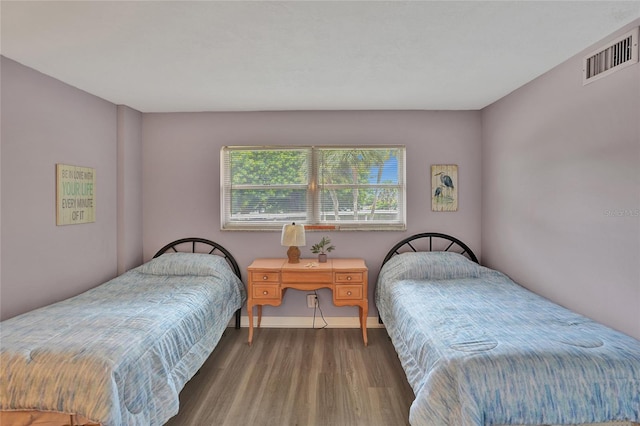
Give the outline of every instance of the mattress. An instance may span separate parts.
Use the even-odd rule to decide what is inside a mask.
[[[409,420],[412,425],[560,425],[608,422],[640,422],[640,342],[630,337],[568,310],[521,287],[504,274],[478,265],[456,253],[405,253],[394,257],[381,269],[376,290],[376,304],[416,397],[410,408]]]
[[[101,425],[161,425],[178,412],[178,394],[184,385],[197,371],[213,350],[236,310],[241,307],[246,297],[243,284],[220,256],[176,253],[161,256],[110,281],[73,298],[3,321],[0,325],[2,343],[0,349],[0,411],[35,410],[58,413],[73,413]]]

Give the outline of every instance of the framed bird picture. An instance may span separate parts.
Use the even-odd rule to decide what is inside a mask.
[[[431,201],[432,211],[457,211],[458,207],[458,165],[431,165]]]

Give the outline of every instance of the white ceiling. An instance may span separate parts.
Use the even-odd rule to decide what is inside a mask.
[[[61,2],[1,1],[1,54],[21,63],[116,104],[124,104],[143,112],[188,111],[427,109],[480,109],[514,90],[640,16],[640,1],[564,1],[558,2],[490,1],[271,1],[259,2],[167,1]]]

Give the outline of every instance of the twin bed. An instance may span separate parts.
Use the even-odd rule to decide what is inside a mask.
[[[175,241],[162,248],[152,260],[80,295],[1,322],[0,369],[0,422],[3,426],[38,424],[72,425],[76,424],[127,425],[161,425],[178,412],[178,393],[210,355],[234,315],[239,329],[239,311],[246,297],[237,262],[225,248],[214,242],[199,238],[188,238]]]
[[[410,423],[415,426],[540,425],[596,424],[627,425],[640,423],[640,342],[559,306],[519,286],[502,273],[480,266],[473,252],[459,240],[443,234],[418,234],[400,242],[388,252],[379,275],[376,290],[376,304],[415,395],[409,414]]]
[[[514,283],[505,274],[480,266],[473,252],[461,241],[443,234],[423,233],[408,238],[395,245],[385,257],[378,279],[375,298],[380,316],[395,347],[415,396],[408,418],[413,426],[545,425],[640,425],[640,342],[554,304]],[[238,266],[232,255],[219,244],[201,238],[187,238],[168,244],[149,262],[76,297],[1,322],[0,367],[0,423],[4,425],[161,425],[178,412],[178,393],[210,355],[234,314],[238,329],[240,309],[246,297]]]

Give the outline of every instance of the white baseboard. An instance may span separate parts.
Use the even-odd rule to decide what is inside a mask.
[[[290,317],[268,316],[263,316],[261,322],[261,327],[266,328],[313,328],[313,317]],[[326,328],[359,328],[359,318],[355,317],[325,317],[327,324]],[[378,317],[367,317],[367,328],[384,328],[384,325],[378,323]],[[316,316],[315,321],[315,328],[322,328],[325,324],[322,317]],[[241,327],[248,328],[249,324],[247,316],[241,316]],[[254,314],[254,326],[257,326],[257,318]]]

